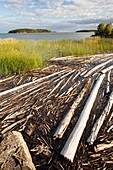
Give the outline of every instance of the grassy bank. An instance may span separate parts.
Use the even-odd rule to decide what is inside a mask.
[[[113,39],[112,39],[91,38],[86,40],[78,41],[70,40],[50,41],[45,41],[25,40],[5,39],[1,39],[0,42],[0,75],[6,75],[10,73],[24,74],[24,73],[29,71],[43,66],[51,57],[55,57],[72,55],[79,56],[90,55],[95,54],[99,52],[101,53],[106,51],[113,52]]]

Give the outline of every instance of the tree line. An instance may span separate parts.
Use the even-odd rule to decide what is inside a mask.
[[[107,37],[113,37],[113,32],[112,23],[111,22],[107,24],[106,24],[103,22],[99,24],[95,33],[96,36]]]

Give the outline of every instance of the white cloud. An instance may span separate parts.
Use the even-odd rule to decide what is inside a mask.
[[[107,1],[99,0],[59,0],[55,1],[51,0],[0,0],[0,4],[2,1],[2,5],[1,7],[3,12],[3,4],[4,6],[4,10],[6,10],[12,14],[9,16],[1,12],[0,13],[1,16],[7,16],[5,19],[2,17],[2,23],[3,21],[4,20],[8,20],[10,22],[10,26],[12,23],[12,30],[14,25],[18,27],[22,26],[23,27],[28,27],[29,25],[36,28],[39,27],[47,27],[47,28],[59,31],[74,31],[79,28],[79,29],[90,28],[95,28],[99,22],[103,21],[107,22],[112,21],[113,17],[112,18],[113,10],[113,0],[105,0]]]
[[[23,3],[28,1],[26,0],[0,0],[0,2],[4,2],[15,3]]]

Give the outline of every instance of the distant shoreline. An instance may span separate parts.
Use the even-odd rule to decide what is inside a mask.
[[[95,32],[97,30],[77,30],[79,31],[75,31],[78,32]]]
[[[30,33],[51,33],[56,31],[53,31],[45,29],[37,29],[23,28],[18,28],[20,29],[11,30],[7,33],[14,33],[18,34],[23,33],[25,34]]]

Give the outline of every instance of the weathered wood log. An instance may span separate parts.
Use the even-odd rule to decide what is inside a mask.
[[[60,77],[60,79],[62,79],[69,76],[75,72],[77,70],[75,69],[73,70],[72,70],[66,74]]]
[[[64,89],[68,84],[71,80],[74,75],[71,75],[63,85],[60,89],[60,91]]]
[[[88,70],[86,69],[82,71],[80,75],[80,76],[84,76]]]
[[[96,98],[98,91],[103,80],[105,76],[105,74],[102,74],[98,79],[88,99],[80,116],[73,130],[70,135],[61,152],[61,156],[62,155],[67,158],[73,162],[74,157],[77,150],[78,146],[79,143],[84,130],[86,126],[87,122],[89,118],[90,113]]]
[[[61,97],[66,94],[66,95],[70,95],[68,94],[71,93],[73,90],[74,89],[78,86],[80,85],[80,81],[76,81],[77,78],[79,77],[80,73],[76,73],[78,74],[75,74],[74,78],[72,80],[71,87],[69,87],[63,92],[59,95]]]
[[[64,86],[62,83],[64,82],[64,78],[65,78],[73,74],[76,70],[74,70],[76,69],[72,70],[66,74],[65,74],[59,78],[60,81],[58,83],[52,90],[48,95],[47,97],[52,96],[50,95],[56,91],[56,90],[60,88],[61,85]],[[61,88],[62,88],[62,87],[61,86]]]
[[[111,70],[110,70],[107,75],[107,82],[106,89],[106,93],[109,93],[110,91],[110,78]]]
[[[95,152],[99,152],[103,150],[108,149],[112,147],[113,147],[113,141],[110,141],[112,142],[106,144],[102,143],[104,144],[99,144],[94,147]]]
[[[76,59],[72,56],[65,56],[67,57],[62,57],[52,58],[49,60],[53,62],[54,61],[58,62],[59,60],[59,62],[62,61],[72,60]]]
[[[48,79],[45,81],[40,82],[35,84],[30,85],[24,88],[19,91],[17,90],[16,92],[12,93],[10,93],[7,95],[0,97],[1,98],[0,107],[6,107],[11,103],[12,106],[13,104],[12,100],[13,101],[17,102],[15,101],[18,101],[14,99],[18,99],[20,96],[19,103],[22,99],[23,101],[23,97],[21,97],[22,96],[24,96],[25,99],[27,97],[27,93],[29,95],[34,95],[32,94],[36,92],[36,94],[39,90],[44,88],[44,86],[47,86],[49,84],[54,85],[55,83],[54,84],[54,79],[58,79],[59,80],[60,75],[61,75],[63,74],[64,76],[64,71],[62,72],[61,72],[57,75],[55,76],[50,79]],[[67,75],[67,71],[65,71],[65,75],[66,73]]]
[[[20,109],[19,111],[13,112],[10,113],[10,110],[7,109],[9,114],[5,117],[4,116],[3,122],[9,120],[10,119],[14,119],[21,115],[25,115],[26,110],[25,112],[24,108]],[[26,107],[26,109],[27,109],[27,108]]]
[[[113,53],[109,53],[111,54],[100,54],[89,56],[91,57],[90,61],[96,62],[100,61],[98,62],[102,61],[100,62],[105,62],[110,59],[112,59],[113,55]]]
[[[26,143],[23,138],[23,137],[20,132],[14,131],[12,132],[10,132],[2,141],[0,147],[0,169],[3,170],[12,170],[16,169],[21,170],[36,170],[36,169],[32,161],[32,159],[28,148]]]
[[[88,139],[87,140],[88,143],[93,144],[97,137],[99,131],[105,119],[105,118],[109,113],[113,104],[113,92],[112,92],[109,98],[109,100],[106,107],[105,108],[102,113],[100,117],[98,118],[93,127],[90,135]]]
[[[113,111],[110,116],[108,121],[110,122],[113,117]]]
[[[91,82],[91,79],[89,79],[84,87],[81,91],[80,93],[75,100],[70,109],[67,113],[64,118],[59,125],[53,137],[54,139],[58,138],[62,138],[62,137],[66,130],[70,122],[72,117],[74,114],[74,112],[77,107],[81,101],[83,99],[84,95],[88,89],[89,86]]]
[[[106,68],[101,70],[100,72],[104,74],[109,71],[113,69],[113,65],[110,66]]]
[[[21,85],[9,90],[4,91],[0,93],[0,97],[1,97],[10,93],[13,93],[17,91],[17,92],[23,89],[23,88],[27,88],[26,87],[31,85],[36,84],[43,81],[43,80],[47,80],[49,78],[55,77],[54,76],[59,74],[65,71],[63,69],[62,71],[56,72],[52,74],[41,78],[32,82],[31,82],[24,84]]]
[[[72,85],[74,86],[72,86],[68,89],[66,90],[68,91],[63,92],[67,95],[73,91],[73,89],[74,89],[78,88],[76,87],[80,85],[80,81],[76,82]],[[62,96],[62,95],[63,94],[59,95]]]
[[[102,155],[99,153],[95,154],[90,155],[90,157],[95,158],[100,157]]]
[[[84,77],[88,77],[90,75],[95,71],[107,64],[111,62],[112,61],[113,61],[112,59],[111,59],[107,61],[98,65],[94,67],[84,75]],[[103,72],[102,71],[102,73],[103,73]]]
[[[107,131],[109,133],[112,129],[113,131],[113,125],[111,125]]]
[[[43,68],[42,71],[45,71],[49,69],[56,68],[57,68],[57,65],[50,65],[50,66]]]
[[[69,91],[70,87],[70,85],[72,89],[74,82],[78,75],[78,73],[76,74],[74,74],[76,75],[72,74],[63,85],[60,89],[59,92],[54,96],[56,97],[60,96],[60,97],[64,95],[64,93],[65,95],[68,89]],[[67,86],[68,86],[68,87],[67,88]],[[65,89],[66,89],[66,90],[65,91]]]
[[[0,132],[1,134],[2,135],[3,135],[9,131],[16,126],[27,120],[33,116],[34,115],[29,115],[25,118],[23,118],[23,119],[16,122],[15,122],[4,129]]]
[[[54,94],[54,90],[55,91],[60,87],[64,80],[65,79],[61,79],[60,81],[52,90],[48,95],[47,97],[49,97],[53,92]]]
[[[7,132],[11,130],[13,128],[19,124],[20,124],[25,121],[32,117],[34,115],[28,115],[27,117],[20,120],[16,122],[15,122],[4,129],[0,132],[1,134],[2,135],[3,135]]]
[[[16,77],[14,74],[13,76],[5,78],[6,79],[0,79],[0,83],[3,83],[12,79]]]

